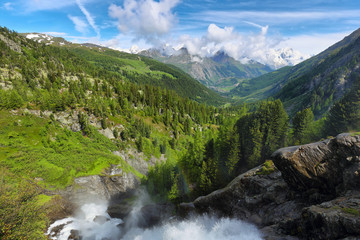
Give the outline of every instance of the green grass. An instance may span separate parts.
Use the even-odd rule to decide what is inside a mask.
[[[85,137],[79,132],[74,132],[62,128],[55,123],[32,115],[16,116],[5,111],[1,111],[0,124],[0,165],[6,167],[12,172],[16,174],[30,179],[39,178],[43,179],[42,184],[48,187],[63,188],[73,183],[73,178],[84,176],[101,174],[103,170],[113,164],[120,165],[123,170],[127,172],[132,172],[139,177],[143,176],[136,171],[121,158],[111,153],[117,149],[117,146],[108,139],[93,129],[91,137]]]
[[[360,216],[360,211],[358,209],[350,208],[341,208],[342,211],[349,214],[357,216]]]
[[[256,172],[257,175],[268,175],[275,171],[275,167],[274,163],[270,160],[267,160],[263,165],[260,171]]]

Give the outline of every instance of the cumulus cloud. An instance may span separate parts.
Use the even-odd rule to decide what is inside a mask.
[[[136,35],[136,37],[149,39],[158,37],[168,33],[177,21],[176,15],[171,11],[181,0],[162,0],[158,1],[154,0],[125,0],[123,6],[118,6],[112,3],[109,8],[109,16],[118,20],[118,29],[124,33],[131,33]]]
[[[75,25],[75,29],[79,32],[84,34],[88,32],[88,28],[89,26],[82,18],[75,16],[68,15],[68,17],[74,24]]]
[[[233,27],[220,27],[214,24],[209,25],[206,33],[201,37],[192,37],[188,35],[184,35],[172,44],[173,46],[180,45],[186,48],[191,56],[210,57],[221,51],[241,62],[246,63],[250,60],[254,60],[261,63],[271,66],[273,68],[277,68],[291,64],[296,64],[304,60],[306,58],[302,54],[289,48],[283,49],[277,49],[278,44],[284,39],[276,37],[270,37],[267,35],[268,31],[268,26],[263,26],[249,22],[248,23],[260,29],[258,33],[245,34],[235,31]],[[171,51],[168,50],[169,46],[163,47],[164,54]]]

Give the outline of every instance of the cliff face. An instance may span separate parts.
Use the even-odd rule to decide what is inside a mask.
[[[236,217],[250,221],[258,225],[264,233],[266,239],[345,239],[360,239],[360,135],[352,136],[348,134],[343,134],[331,139],[306,145],[285,148],[277,150],[271,157],[276,167],[273,173],[266,175],[261,170],[262,166],[253,169],[235,178],[229,185],[206,196],[200,197],[190,204],[182,204],[181,208],[186,214],[190,211],[205,212],[214,212],[218,214]]]

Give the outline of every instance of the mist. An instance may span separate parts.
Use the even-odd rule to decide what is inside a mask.
[[[47,234],[50,239],[59,240],[77,239],[88,240],[152,240],[166,239],[167,240],[212,240],[214,239],[231,240],[235,239],[240,240],[261,240],[261,234],[255,226],[240,220],[227,218],[219,218],[210,215],[194,216],[180,220],[173,217],[166,217],[157,225],[146,228],[147,223],[143,213],[142,208],[150,204],[154,204],[145,190],[141,189],[136,193],[136,201],[132,204],[132,209],[129,215],[123,219],[115,218],[111,218],[107,211],[109,205],[107,201],[100,201],[85,203],[79,207],[74,216],[59,220],[50,225]]]

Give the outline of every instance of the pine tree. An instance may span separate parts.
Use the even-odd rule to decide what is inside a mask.
[[[313,121],[314,117],[313,113],[310,108],[297,112],[293,119],[293,141],[294,145],[303,144],[309,141],[311,128]]]

